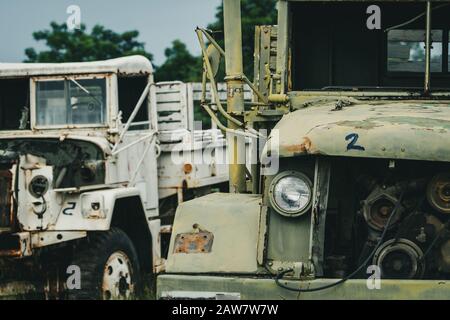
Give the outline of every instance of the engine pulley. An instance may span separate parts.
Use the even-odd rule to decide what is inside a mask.
[[[387,222],[392,214],[396,214],[391,220],[390,227],[393,227],[399,220],[403,211],[403,207],[401,206],[394,213],[394,209],[398,200],[397,198],[385,192],[381,189],[377,189],[364,201],[363,210],[363,214],[365,219],[367,223],[371,228],[375,230],[382,231],[385,227]]]
[[[445,214],[450,214],[450,173],[440,173],[433,177],[429,183],[427,189],[427,198],[431,206],[438,211]]]
[[[381,277],[387,279],[416,279],[422,277],[425,269],[425,263],[422,258],[423,256],[423,252],[421,248],[413,242],[407,239],[402,238],[398,239],[392,239],[384,242],[376,252],[373,258],[373,264],[381,268]]]

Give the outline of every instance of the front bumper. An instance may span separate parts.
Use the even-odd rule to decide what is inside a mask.
[[[33,255],[33,250],[36,249],[74,240],[84,238],[87,236],[87,232],[83,231],[42,231],[38,232],[22,232],[13,234],[5,233],[0,233],[0,257],[17,258],[24,258]]]
[[[308,293],[302,293],[294,292],[278,287],[273,279],[267,279],[236,276],[228,276],[224,277],[200,275],[174,275],[164,274],[157,277],[157,299],[209,299],[225,295],[238,296],[243,300],[283,300],[287,299],[312,300],[425,300],[445,300],[450,299],[450,281],[430,280],[381,280],[381,288],[369,290],[365,279],[349,280],[335,287],[320,291]],[[334,279],[318,279],[311,281],[282,281],[292,287],[305,288],[319,287],[338,281]]]

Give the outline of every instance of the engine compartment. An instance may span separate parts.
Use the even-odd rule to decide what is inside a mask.
[[[449,165],[445,163],[399,160],[342,158],[333,158],[331,162],[331,175],[325,232],[325,257],[324,276],[334,278],[345,277],[363,264],[380,266],[381,278],[390,279],[450,279],[450,176]],[[366,268],[362,268],[359,278],[367,278]]]
[[[20,156],[29,156],[41,158],[48,166],[53,166],[54,174],[57,179],[52,183],[54,188],[65,188],[86,186],[100,184],[104,183],[105,175],[105,170],[104,157],[102,151],[96,146],[90,142],[74,140],[43,139],[29,138],[24,138],[20,139],[6,139],[0,140],[0,165],[2,165],[7,169],[13,163],[19,161]]]
[[[75,188],[86,186],[101,185],[105,180],[105,163],[101,149],[90,142],[73,140],[20,138],[16,139],[0,139],[0,234],[38,228],[43,229],[46,224],[53,222],[57,215],[58,206],[52,205],[55,196],[54,189]]]

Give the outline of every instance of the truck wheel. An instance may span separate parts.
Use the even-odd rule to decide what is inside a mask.
[[[77,248],[74,253],[74,258],[71,264],[79,267],[81,274],[80,290],[76,289],[68,290],[68,298],[76,300],[124,300],[136,298],[141,288],[141,278],[138,257],[133,244],[125,232],[117,228],[113,228],[109,231],[95,233],[89,236],[88,240],[84,243],[82,248]]]

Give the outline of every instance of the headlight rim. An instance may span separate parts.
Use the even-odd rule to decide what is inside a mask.
[[[28,190],[31,195],[32,196],[37,199],[42,198],[48,191],[50,186],[50,182],[48,178],[46,176],[42,175],[39,174],[39,175],[34,176],[31,180],[28,186]],[[34,189],[34,185],[33,185],[38,179],[42,179],[45,180],[45,184],[44,188],[42,192],[36,192]]]
[[[313,184],[310,178],[305,174],[301,172],[297,171],[289,170],[291,171],[285,171],[280,173],[274,177],[269,186],[269,202],[272,208],[278,213],[283,216],[288,217],[298,217],[303,215],[311,209],[313,200]],[[274,191],[277,184],[283,179],[292,176],[300,179],[304,181],[307,186],[308,186],[310,191],[310,195],[308,203],[305,207],[299,210],[295,211],[288,211],[280,207],[276,202],[274,196]]]

